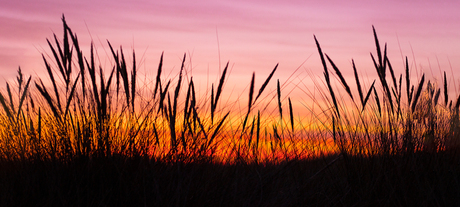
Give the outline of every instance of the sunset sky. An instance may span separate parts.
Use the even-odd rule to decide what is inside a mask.
[[[322,69],[314,42],[313,35],[317,37],[326,53],[331,57],[344,72],[345,76],[352,76],[351,59],[354,59],[361,74],[366,77],[373,77],[375,72],[368,52],[376,53],[372,32],[372,25],[374,25],[382,43],[388,42],[389,55],[398,73],[402,71],[402,54],[409,56],[414,76],[416,68],[431,75],[430,66],[435,76],[439,76],[438,60],[441,68],[451,74],[451,65],[455,77],[460,78],[460,1],[399,1],[395,0],[383,1],[346,1],[334,0],[318,1],[282,0],[224,1],[196,0],[192,1],[162,0],[136,0],[130,1],[110,0],[82,0],[78,1],[58,0],[39,1],[35,0],[0,1],[0,75],[1,87],[4,87],[4,81],[12,81],[19,65],[24,73],[43,77],[45,69],[41,59],[41,53],[51,53],[46,42],[46,38],[52,38],[53,31],[60,39],[62,35],[61,17],[63,13],[69,25],[78,36],[84,53],[89,54],[89,44],[93,39],[101,57],[108,52],[107,39],[116,47],[122,46],[126,52],[135,49],[141,69],[140,73],[150,75],[155,74],[160,55],[164,50],[165,58],[165,78],[171,70],[177,71],[184,52],[191,56],[191,65],[194,77],[202,81],[208,76],[214,82],[219,70],[219,47],[222,67],[228,60],[233,67],[229,80],[230,89],[241,82],[245,87],[249,84],[252,72],[256,72],[258,84],[266,77],[276,64],[280,64],[275,77],[281,81],[296,81],[287,78],[301,65],[295,76],[305,77],[309,71],[321,76]]]

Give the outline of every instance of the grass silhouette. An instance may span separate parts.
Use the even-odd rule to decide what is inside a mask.
[[[382,51],[375,29],[373,29],[377,55],[371,55],[378,78],[366,89],[352,60],[356,93],[330,56],[324,53],[318,40],[314,37],[324,72],[324,86],[313,80],[325,104],[315,99],[307,109],[313,112],[310,119],[318,128],[307,127],[312,124],[295,121],[291,97],[287,97],[287,104],[282,98],[282,87],[277,79],[275,96],[278,115],[270,114],[258,104],[277,69],[277,64],[257,91],[254,72],[250,81],[247,107],[241,117],[221,105],[229,64],[224,68],[216,86],[212,83],[210,97],[201,97],[196,93],[193,78],[185,76],[186,58],[184,54],[177,79],[163,80],[163,54],[161,55],[153,87],[139,85],[136,57],[132,52],[132,62],[128,63],[122,48],[117,50],[108,42],[113,61],[111,68],[99,67],[92,43],[89,57],[83,54],[77,38],[63,18],[63,39],[48,40],[52,60],[43,57],[49,81],[24,76],[19,67],[16,84],[6,84],[6,92],[0,93],[0,185],[0,206],[56,205],[73,206],[107,205],[114,206],[173,206],[216,205],[220,206],[379,205],[418,205],[441,206],[458,204],[460,196],[460,167],[458,158],[460,123],[459,115],[460,95],[454,102],[449,99],[446,73],[441,87],[422,76],[414,86],[410,81],[409,63],[406,56],[405,78],[401,73],[398,80],[387,55],[386,43]],[[335,87],[334,77],[343,89]],[[320,112],[314,112],[313,107],[321,108]]]

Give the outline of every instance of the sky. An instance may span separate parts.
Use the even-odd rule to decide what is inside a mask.
[[[403,71],[403,56],[409,56],[412,74],[416,77],[420,71],[439,78],[440,71],[447,71],[451,82],[460,76],[460,26],[459,1],[397,0],[380,1],[358,0],[347,1],[335,0],[314,1],[304,0],[254,0],[250,1],[234,0],[200,0],[188,1],[166,0],[135,0],[131,1],[111,0],[81,0],[77,1],[63,0],[31,0],[11,1],[1,0],[0,5],[0,79],[2,89],[5,81],[13,81],[19,65],[24,73],[44,78],[45,70],[41,54],[51,54],[45,39],[51,39],[54,32],[60,39],[62,35],[61,17],[64,13],[68,24],[78,36],[84,53],[89,55],[89,44],[93,41],[100,56],[108,53],[107,39],[116,47],[123,46],[125,53],[135,49],[141,74],[150,76],[155,74],[161,53],[164,52],[164,77],[173,77],[179,70],[182,56],[187,53],[190,72],[199,84],[207,85],[209,81],[214,82],[226,62],[230,61],[231,73],[226,86],[228,90],[242,90],[249,85],[252,73],[256,73],[256,85],[260,85],[278,62],[279,66],[274,78],[295,85],[298,81],[309,87],[308,74],[320,77],[323,73],[313,36],[317,37],[323,49],[335,62],[347,78],[353,78],[351,59],[355,61],[361,75],[373,79],[376,75],[369,52],[375,53],[372,25],[376,28],[381,44],[388,42],[388,54],[397,73]],[[102,66],[110,65],[110,58],[101,58]]]

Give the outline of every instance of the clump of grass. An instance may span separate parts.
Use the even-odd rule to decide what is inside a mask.
[[[401,99],[402,74],[398,83],[388,56],[386,43],[382,52],[375,28],[373,30],[377,53],[377,61],[372,53],[371,54],[381,87],[377,88],[374,80],[365,97],[354,60],[352,62],[357,91],[360,97],[359,102],[354,99],[349,85],[339,69],[327,54],[323,54],[321,46],[315,37],[318,50],[324,69],[324,76],[329,93],[330,100],[329,104],[333,110],[329,115],[333,118],[326,125],[332,126],[332,134],[343,153],[370,156],[375,154],[380,155],[394,155],[419,152],[420,151],[437,152],[447,150],[446,141],[453,131],[448,129],[457,128],[458,120],[455,116],[458,106],[451,107],[446,105],[448,101],[447,82],[444,72],[444,105],[439,105],[440,89],[430,82],[426,85],[424,73],[415,86],[410,81],[410,70],[407,56],[405,62],[406,100]],[[350,109],[346,106],[338,103],[337,92],[333,90],[328,67],[324,57],[325,55],[336,74],[343,88],[350,98],[351,104],[356,109]],[[392,86],[387,82],[386,70],[390,70]],[[368,102],[373,94],[375,102]]]
[[[34,88],[29,87],[32,77],[24,80],[20,69],[18,73],[18,105],[14,105],[13,94],[10,85],[7,83],[7,96],[0,94],[0,100],[3,108],[4,122],[14,122],[27,128],[6,136],[0,142],[5,146],[1,156],[5,159],[19,157],[28,159],[69,161],[74,159],[117,156],[118,154],[129,157],[143,156],[174,161],[212,160],[222,162],[232,162],[236,160],[249,160],[270,159],[269,151],[279,154],[288,154],[275,146],[283,146],[285,130],[280,126],[272,126],[269,121],[262,121],[263,113],[258,109],[257,116],[251,117],[257,103],[273,77],[279,65],[275,66],[256,93],[255,88],[255,72],[250,83],[249,98],[247,110],[239,124],[234,124],[236,112],[225,111],[219,102],[222,98],[229,64],[225,66],[216,88],[212,83],[210,98],[200,97],[196,92],[193,77],[186,78],[183,74],[188,68],[184,54],[177,80],[162,78],[163,64],[163,53],[160,58],[153,90],[145,86],[139,86],[136,57],[132,52],[132,63],[128,62],[121,46],[118,51],[108,42],[113,62],[109,68],[104,68],[98,64],[93,42],[91,43],[88,57],[82,51],[77,36],[70,28],[63,17],[63,37],[60,41],[55,34],[52,40],[47,40],[52,55],[42,55],[49,80],[39,78],[35,80]],[[291,101],[289,98],[289,108],[292,133],[294,132],[294,120]],[[279,107],[281,112],[281,89],[278,81]],[[139,94],[148,94],[150,90],[150,97],[139,97]],[[301,141],[297,140],[295,146],[301,147]],[[27,113],[22,109],[27,102]],[[252,137],[255,133],[256,140],[252,143]],[[28,103],[34,106],[30,109]],[[271,130],[274,134],[266,133]]]
[[[437,152],[455,148],[457,141],[459,100],[453,104],[447,95],[448,83],[444,72],[443,90],[430,82],[426,83],[424,74],[416,84],[411,83],[409,63],[406,56],[405,77],[401,74],[398,82],[387,54],[387,46],[381,47],[375,29],[373,29],[377,55],[371,55],[378,77],[369,87],[364,86],[353,59],[352,64],[358,96],[331,57],[323,52],[318,40],[314,37],[322,65],[329,107],[318,106],[327,117],[323,120],[320,115],[314,115],[309,120],[317,119],[323,125],[318,127],[315,134],[302,123],[295,121],[291,97],[286,97],[289,116],[283,116],[284,101],[281,83],[277,81],[275,93],[278,116],[268,119],[269,114],[263,114],[267,107],[255,110],[258,102],[277,70],[277,64],[256,92],[254,72],[250,81],[247,108],[240,119],[235,112],[223,110],[221,104],[229,63],[225,67],[216,86],[212,83],[210,97],[199,97],[195,89],[193,77],[186,78],[183,74],[188,68],[184,54],[177,80],[162,78],[163,64],[163,53],[160,59],[153,89],[145,86],[139,86],[136,57],[133,50],[131,63],[127,62],[122,47],[117,50],[108,42],[113,60],[112,66],[106,70],[99,65],[92,42],[88,57],[83,54],[77,36],[70,28],[63,17],[63,39],[59,40],[55,34],[48,42],[51,52],[51,60],[42,55],[49,80],[36,79],[34,88],[29,87],[32,77],[24,79],[22,72],[18,70],[18,89],[16,100],[9,83],[6,88],[7,95],[0,94],[0,101],[3,111],[2,121],[10,126],[21,126],[23,130],[14,130],[5,134],[0,144],[5,146],[1,156],[5,159],[14,157],[65,160],[81,157],[110,157],[117,154],[153,157],[158,159],[191,161],[204,159],[225,161],[271,159],[279,155],[285,158],[319,154],[323,152],[315,142],[332,137],[341,154],[380,155],[393,155],[426,151]],[[334,89],[329,67],[331,67],[350,100],[350,105],[338,99],[340,92]],[[147,94],[150,90],[150,97],[139,97],[139,94]],[[444,105],[439,104],[440,96],[444,96]],[[402,95],[404,78],[406,95]],[[387,70],[391,76],[387,82]],[[314,136],[322,136],[315,140]]]

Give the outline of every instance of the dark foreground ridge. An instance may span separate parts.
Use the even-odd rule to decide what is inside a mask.
[[[429,154],[421,153],[394,157],[347,157],[340,155],[334,155],[313,160],[293,160],[277,164],[229,164],[225,165],[208,163],[167,163],[140,158],[130,158],[116,157],[93,160],[75,160],[65,164],[61,162],[0,162],[0,206],[453,206],[460,203],[460,167],[458,157],[450,154]]]

